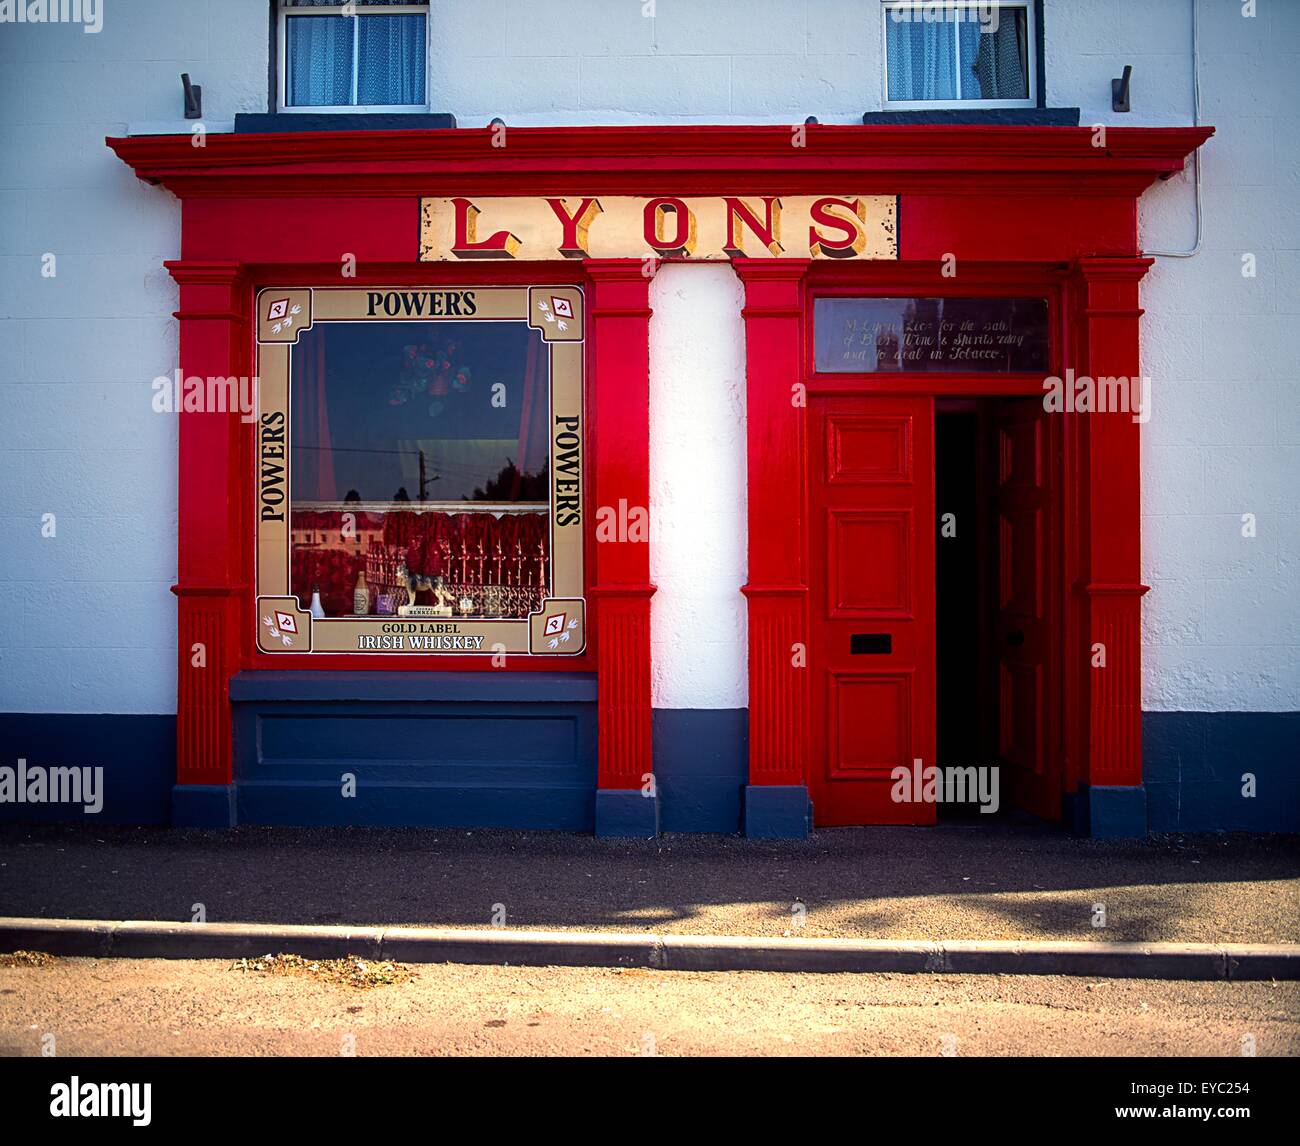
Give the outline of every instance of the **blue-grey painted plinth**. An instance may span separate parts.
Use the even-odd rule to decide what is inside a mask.
[[[593,827],[593,791],[589,786],[521,785],[375,781],[366,771],[354,771],[355,789],[346,789],[338,782],[238,782],[237,813],[239,823],[275,826],[363,827],[494,828],[518,830],[558,830],[589,833]]]
[[[1090,786],[1081,784],[1073,806],[1074,826],[1076,833],[1099,839],[1144,838],[1148,833],[1146,792],[1143,786]]]
[[[597,683],[595,673],[477,672],[415,671],[390,672],[374,671],[365,672],[260,670],[237,673],[230,682],[230,698],[233,703],[306,702],[425,702],[454,703],[523,702],[535,704],[546,702],[597,702]]]
[[[239,674],[231,683],[239,822],[246,824],[471,827],[592,831],[596,781],[596,686],[593,674],[403,672],[399,673],[261,672]]]
[[[750,838],[777,839],[805,839],[810,835],[812,823],[812,806],[806,786],[747,785],[744,790],[744,834]]]
[[[0,822],[58,822],[133,824],[167,824],[170,820],[170,797],[176,774],[176,716],[55,713],[0,713],[0,766],[16,769],[18,759],[25,759],[29,768],[79,767],[102,769],[102,810],[90,814],[81,803],[0,803]]]
[[[747,709],[715,710],[655,709],[653,715],[654,773],[657,793],[661,806],[661,827],[664,832],[700,832],[734,834],[741,830],[741,795],[748,776],[747,735]]]
[[[659,833],[659,805],[656,797],[643,795],[640,789],[617,790],[601,789],[596,791],[595,820],[595,835],[602,837],[639,838],[655,838]]]
[[[237,824],[236,804],[236,789],[234,785],[178,785],[172,788],[172,826],[177,827],[200,828],[230,828]]]
[[[1147,712],[1143,714],[1143,783],[1147,792],[1149,828],[1154,832],[1246,831],[1259,832],[1300,832],[1300,771],[1296,767],[1296,747],[1300,742],[1300,712]]]

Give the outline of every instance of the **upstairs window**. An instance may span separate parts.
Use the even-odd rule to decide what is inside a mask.
[[[889,109],[976,108],[1035,107],[1038,62],[1035,4],[1022,0],[887,0],[882,4],[884,24],[884,106]]]
[[[397,4],[374,0],[356,0],[348,5],[315,0],[280,0],[278,7],[278,35],[280,71],[279,107],[286,111],[387,111],[424,110],[427,106],[426,86],[428,1]]]

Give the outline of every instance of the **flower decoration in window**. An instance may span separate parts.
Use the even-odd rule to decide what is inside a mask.
[[[389,398],[389,405],[402,406],[424,394],[431,398],[427,410],[430,417],[437,417],[445,409],[447,397],[453,393],[463,393],[469,390],[472,374],[470,366],[460,358],[462,345],[455,339],[438,339],[405,345],[398,380]]]

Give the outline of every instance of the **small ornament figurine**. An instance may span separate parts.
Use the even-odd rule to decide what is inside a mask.
[[[407,601],[406,605],[399,607],[399,615],[403,615],[403,611],[414,607],[416,603],[416,595],[419,590],[432,588],[429,578],[421,576],[411,571],[403,560],[399,564],[397,570],[397,578],[399,583],[405,586],[407,593]]]
[[[447,589],[445,579],[441,576],[436,576],[433,580],[432,588],[437,604],[433,608],[433,614],[440,616],[453,616],[452,604],[453,596]]]
[[[317,620],[325,618],[326,614],[320,596],[319,585],[314,585],[313,587],[309,609],[311,616]]]
[[[354,589],[353,606],[355,615],[364,616],[369,614],[369,593],[364,568],[360,572]]]

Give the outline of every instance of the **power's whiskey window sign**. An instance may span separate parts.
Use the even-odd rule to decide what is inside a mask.
[[[586,647],[583,563],[584,465],[583,350],[585,313],[582,289],[573,286],[441,288],[265,288],[257,294],[257,335],[260,377],[256,456],[257,648],[265,653],[468,654],[576,655]]]

